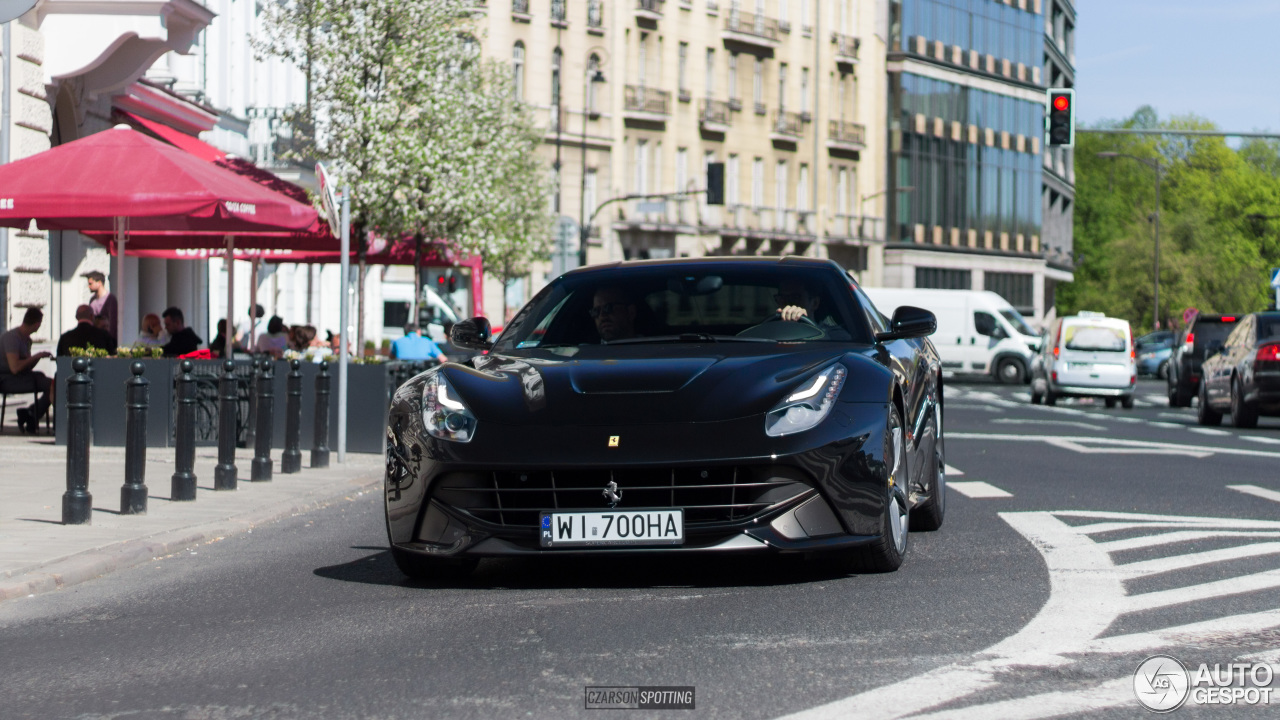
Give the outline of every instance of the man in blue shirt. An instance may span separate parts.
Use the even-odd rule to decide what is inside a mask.
[[[432,340],[419,334],[419,327],[413,323],[405,327],[405,335],[392,343],[392,355],[394,359],[415,361],[435,359],[442,363],[447,362],[448,358]]]

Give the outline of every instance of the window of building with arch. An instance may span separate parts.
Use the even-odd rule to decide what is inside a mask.
[[[524,79],[525,57],[525,47],[522,42],[517,41],[513,50],[513,93],[516,101],[524,101]]]

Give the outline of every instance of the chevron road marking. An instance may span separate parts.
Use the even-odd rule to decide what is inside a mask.
[[[945,465],[944,469],[947,476],[963,476],[966,474],[960,470],[949,465]]]
[[[1262,498],[1276,502],[1280,502],[1280,492],[1251,485],[1227,485],[1228,488],[1242,493]]]
[[[1267,444],[1280,444],[1280,439],[1265,437],[1242,435],[1241,439],[1249,441]]]
[[[1010,418],[999,418],[991,421],[992,424],[1006,424],[1025,425],[1029,424],[1042,425],[1059,425],[1079,427],[1092,430],[1105,431],[1106,427],[1098,424],[1069,420],[1045,420]]]
[[[950,439],[1006,441],[1015,442],[1041,442],[1084,453],[1108,452],[1104,448],[1115,448],[1111,452],[1129,453],[1178,454],[1202,457],[1218,454],[1280,459],[1280,452],[1216,446],[1212,447],[1185,444],[1082,436],[1030,436],[1020,435],[952,432],[946,435]]]
[[[1041,553],[1049,573],[1050,597],[1038,614],[1017,633],[974,655],[911,678],[787,716],[784,720],[821,720],[850,717],[891,719],[908,717],[937,719],[1036,718],[1076,714],[1110,708],[1128,708],[1138,712],[1130,677],[1101,681],[1064,691],[1007,698],[1018,693],[1018,672],[1072,666],[1089,667],[1089,655],[1140,653],[1201,643],[1207,638],[1261,633],[1280,627],[1280,610],[1272,609],[1117,636],[1102,637],[1123,615],[1200,600],[1221,598],[1280,587],[1280,569],[1151,592],[1129,593],[1127,582],[1166,573],[1174,573],[1227,560],[1280,554],[1280,521],[1093,511],[1055,511],[1051,512],[1004,512],[999,515]],[[1119,565],[1111,556],[1118,551],[1212,538],[1233,538],[1247,541],[1234,547],[1183,553]],[[1096,536],[1119,531],[1138,531],[1141,535],[1113,541],[1100,541]],[[971,698],[979,700],[978,704],[930,713],[931,709]],[[984,704],[979,694],[999,687],[1001,699]],[[1261,660],[1268,663],[1280,659],[1279,654]]]
[[[961,481],[946,483],[950,488],[972,499],[1001,498],[1013,497],[1012,494],[988,483],[980,481]]]

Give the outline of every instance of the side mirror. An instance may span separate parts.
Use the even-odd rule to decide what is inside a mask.
[[[489,321],[483,317],[476,317],[460,321],[454,324],[450,333],[450,342],[460,348],[485,351],[489,350],[493,344],[491,340],[491,329]]]
[[[885,342],[900,339],[925,337],[934,333],[938,327],[935,315],[928,310],[909,306],[900,306],[894,313],[890,323],[890,329],[886,332],[876,333],[877,342]]]

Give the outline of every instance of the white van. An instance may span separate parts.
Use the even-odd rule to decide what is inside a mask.
[[[989,374],[1004,383],[1021,384],[1027,381],[1032,360],[1040,344],[1040,338],[1021,315],[1001,295],[988,291],[886,288],[862,287],[864,292],[884,315],[889,316],[900,306],[916,306],[930,311],[937,317],[937,330],[930,338],[938,351],[943,369],[959,374]]]
[[[1107,317],[1103,313],[1082,312],[1055,320],[1046,332],[1046,341],[1032,380],[1031,403],[1054,405],[1059,397],[1070,396],[1103,397],[1107,407],[1114,407],[1118,399],[1126,409],[1134,406],[1133,394],[1136,388],[1136,361],[1131,328],[1127,320]]]

